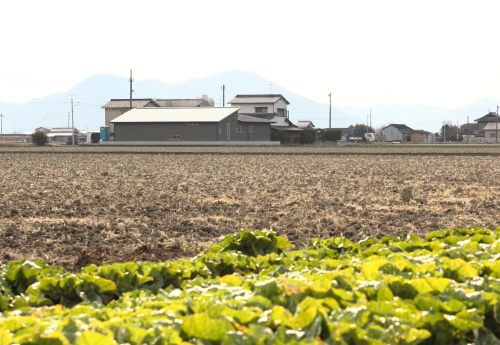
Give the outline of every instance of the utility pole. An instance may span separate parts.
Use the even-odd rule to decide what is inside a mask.
[[[222,99],[223,107],[225,107],[225,85],[222,85]]]
[[[132,76],[132,68],[130,71],[130,81],[129,79],[130,85],[130,108],[132,108],[132,94],[134,90],[132,88],[133,79]]]
[[[4,115],[2,114],[0,114],[0,141],[3,141],[3,119]]]
[[[72,146],[76,145],[75,144],[74,136],[75,132],[74,128],[74,124],[73,107],[73,97],[71,100],[71,109],[72,125]]]
[[[496,123],[496,128],[495,139],[495,143],[498,143],[498,119],[499,115],[498,117],[499,106],[497,106],[497,110]]]
[[[329,95],[329,129],[331,129],[331,93],[329,93],[328,97]]]
[[[370,111],[370,121],[369,122],[371,128],[372,126],[372,117],[371,108]]]
[[[469,116],[467,116],[467,131],[466,129],[467,135],[467,142],[469,145],[470,141],[470,137],[469,124]]]
[[[443,143],[446,142],[446,134],[445,136],[446,132],[446,126],[445,128],[446,124],[446,122],[444,119],[443,124]]]
[[[68,122],[68,126],[67,126],[69,129],[70,125],[70,114],[68,111],[68,116],[67,120]]]

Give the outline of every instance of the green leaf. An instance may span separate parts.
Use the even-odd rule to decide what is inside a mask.
[[[201,314],[190,315],[182,318],[183,322],[181,328],[182,331],[188,339],[193,338],[203,339],[211,341],[220,341],[223,339],[227,332],[235,330],[232,324],[227,319],[212,319],[205,313],[199,313]]]
[[[432,289],[434,292],[443,293],[448,287],[451,283],[450,279],[437,277],[426,277],[425,279],[427,283]]]
[[[500,345],[500,340],[489,330],[483,327],[481,327],[473,331],[475,335],[476,340],[475,344],[478,345]]]
[[[10,333],[4,330],[0,329],[0,344],[5,344],[5,345],[14,343],[14,339],[10,334]]]
[[[391,290],[385,285],[381,285],[377,291],[377,301],[392,301],[394,298],[394,296]]]
[[[298,315],[294,317],[293,321],[292,326],[295,329],[302,329],[312,324],[314,321],[318,313],[318,309],[315,307],[311,307],[307,309],[302,311],[298,314]]]
[[[271,313],[268,320],[267,326],[272,327],[270,328],[275,328],[281,325],[283,325],[289,327],[293,327],[292,323],[293,317],[292,313],[288,310],[281,306],[275,306],[271,309]]]
[[[99,333],[91,331],[83,331],[76,341],[75,345],[106,345],[117,344],[117,343],[110,335],[106,335]]]

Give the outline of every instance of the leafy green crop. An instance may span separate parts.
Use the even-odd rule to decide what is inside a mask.
[[[225,344],[353,344],[357,345],[408,344],[472,344],[485,345],[500,344],[500,230],[471,228],[440,230],[429,233],[424,239],[411,235],[389,236],[378,239],[373,237],[354,243],[344,238],[311,239],[306,249],[286,252],[291,243],[273,232],[246,230],[231,236],[193,259],[159,263],[139,262],[86,267],[79,273],[73,274],[42,262],[14,261],[0,268],[0,344]]]

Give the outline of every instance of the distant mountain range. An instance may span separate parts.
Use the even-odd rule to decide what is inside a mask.
[[[3,114],[3,133],[24,132],[31,133],[36,128],[45,126],[50,127],[64,127],[71,126],[71,102],[73,98],[73,115],[75,127],[81,130],[95,130],[104,124],[104,111],[101,107],[112,98],[129,98],[129,82],[127,78],[110,75],[95,75],[86,79],[68,91],[33,100],[25,104],[7,103],[0,102],[0,114]],[[153,80],[133,82],[133,98],[196,98],[205,95],[214,99],[216,106],[222,106],[222,86],[225,86],[225,105],[237,94],[252,94],[277,93],[282,94],[289,102],[290,119],[295,123],[300,120],[311,120],[317,128],[327,128],[329,121],[329,105],[315,102],[287,90],[282,86],[274,84],[250,72],[238,71],[227,71],[202,79],[195,79],[176,84]],[[496,111],[499,100],[492,98],[484,98],[466,107],[455,109],[448,109],[428,106],[387,104],[374,106],[367,108],[332,106],[332,128],[346,127],[359,123],[370,123],[375,129],[392,123],[406,124],[410,128],[438,132],[444,121],[462,124],[467,122],[467,115],[470,123],[491,111]]]

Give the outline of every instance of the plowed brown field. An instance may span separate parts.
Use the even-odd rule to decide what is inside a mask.
[[[314,148],[81,148],[0,148],[0,264],[17,259],[44,260],[72,270],[94,263],[140,260],[156,261],[193,256],[225,235],[243,229],[274,229],[278,234],[288,237],[296,247],[303,247],[311,237],[343,236],[356,241],[370,235],[380,236],[404,233],[423,235],[430,231],[444,228],[476,226],[486,228],[500,227],[500,148],[496,146],[473,147],[467,146],[449,147],[373,146]]]

